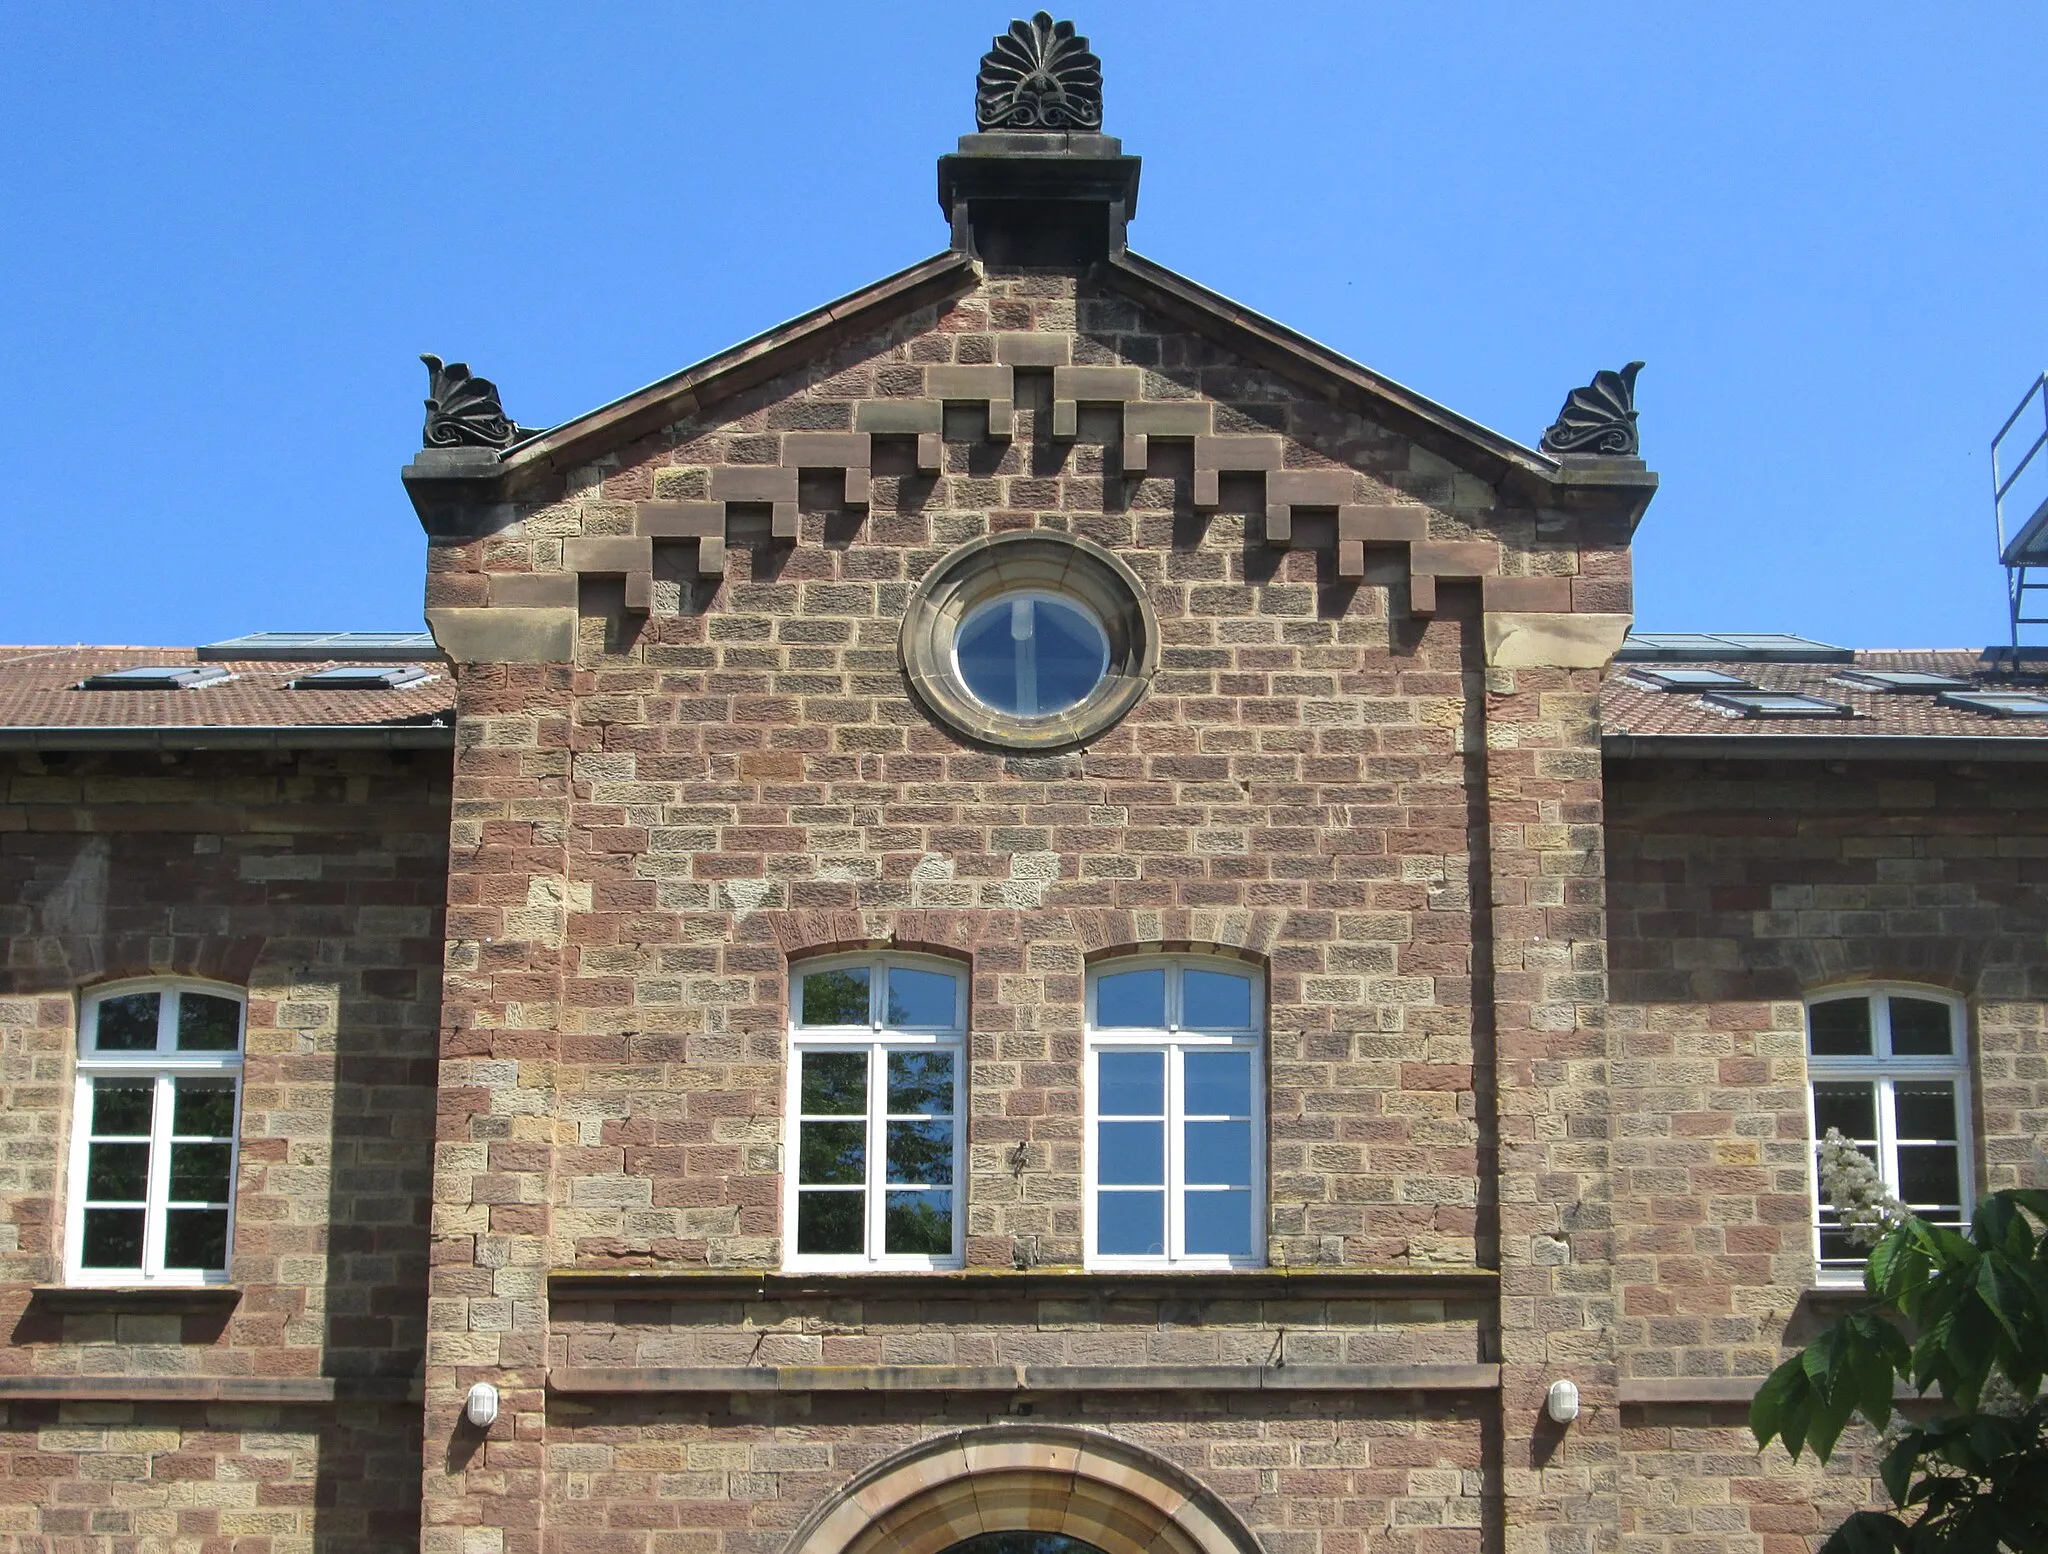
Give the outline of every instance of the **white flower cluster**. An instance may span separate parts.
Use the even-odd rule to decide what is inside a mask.
[[[1829,1128],[1819,1147],[1818,1171],[1822,1192],[1837,1212],[1852,1241],[1860,1247],[1873,1246],[1907,1217],[1909,1210],[1886,1189],[1875,1164],[1836,1128]]]

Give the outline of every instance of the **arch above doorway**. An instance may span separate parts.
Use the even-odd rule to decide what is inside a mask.
[[[958,1544],[992,1533],[1033,1532],[1064,1535],[1108,1554],[1262,1554],[1254,1536],[1220,1499],[1172,1464],[1100,1432],[1060,1426],[1013,1425],[958,1432],[923,1442],[875,1465],[816,1511],[794,1534],[785,1554],[944,1554]]]

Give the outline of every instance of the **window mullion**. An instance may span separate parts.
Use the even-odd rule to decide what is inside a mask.
[[[879,1262],[886,1254],[884,1200],[887,1096],[886,1092],[887,1050],[877,1034],[869,1044],[870,1078],[869,1082],[867,1182],[868,1262]]]
[[[1899,1166],[1895,1109],[1894,1078],[1887,1073],[1877,1079],[1877,1118],[1880,1170],[1886,1190],[1900,1199],[1901,1180]]]
[[[1169,1041],[1166,1048],[1167,1057],[1165,1181],[1167,1204],[1166,1244],[1170,1261],[1178,1261],[1185,1256],[1184,1191],[1185,1172],[1183,1155],[1184,1079],[1183,1048],[1178,1041]]]
[[[142,1268],[145,1281],[161,1277],[165,1269],[165,1247],[173,1104],[175,1099],[173,1078],[165,1072],[153,1076],[155,1088],[146,1190],[145,1226]]]

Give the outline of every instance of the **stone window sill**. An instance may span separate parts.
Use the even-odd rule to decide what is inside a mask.
[[[113,1314],[224,1315],[233,1310],[243,1296],[239,1285],[214,1284],[190,1286],[159,1285],[139,1286],[48,1285],[35,1287],[31,1294],[32,1306],[44,1312],[63,1314]]]

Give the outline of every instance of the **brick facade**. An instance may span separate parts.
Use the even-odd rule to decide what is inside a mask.
[[[0,982],[0,1129],[7,1141],[0,1177],[0,1315],[11,1337],[0,1373],[0,1529],[14,1548],[47,1552],[124,1548],[371,1549],[415,1546],[419,1440],[416,1380],[426,1329],[424,1285],[448,803],[445,753],[112,752],[0,756],[0,912],[7,952]],[[232,1304],[177,1305],[175,1292],[64,1294],[61,1242],[78,992],[103,981],[174,973],[246,987],[249,1005]]]

